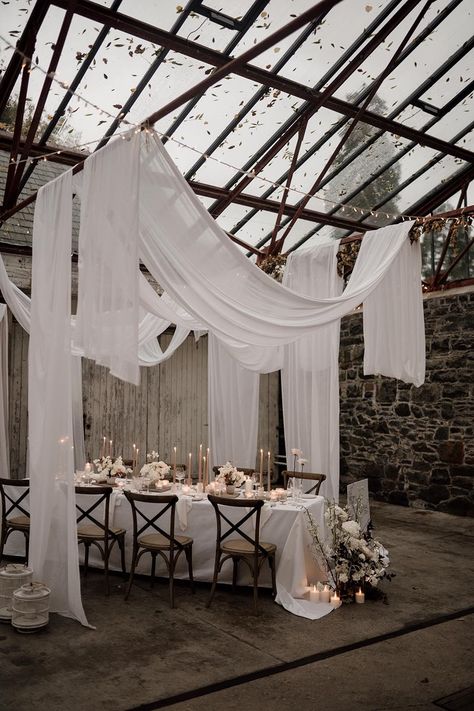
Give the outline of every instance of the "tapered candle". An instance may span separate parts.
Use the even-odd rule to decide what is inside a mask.
[[[105,457],[106,451],[106,438],[104,435],[103,439],[103,443],[102,448],[101,457]]]
[[[202,480],[202,451],[203,447],[200,443],[199,450],[198,470],[198,481],[201,482]]]
[[[176,482],[176,478],[177,460],[177,449],[175,445],[173,448],[173,484],[177,483]]]
[[[136,446],[134,442],[132,445],[132,469],[133,473],[135,473],[135,469],[136,461],[135,463],[136,453]]]
[[[210,456],[210,448],[207,448],[206,453],[206,484],[209,484],[209,476]]]
[[[259,482],[260,488],[263,488],[263,449],[260,449],[260,480]]]
[[[203,472],[204,484],[205,486],[206,480],[206,456],[203,456],[202,461],[202,468]]]
[[[113,441],[111,438],[109,441],[109,456],[112,457],[112,447]]]
[[[188,456],[188,482],[191,482],[192,480],[192,453],[189,453]]]
[[[268,491],[270,492],[271,488],[271,473],[270,468],[271,464],[270,463],[271,459],[271,455],[270,451],[268,451],[268,455],[267,464],[268,467],[267,472],[268,479],[267,486]]]
[[[136,452],[136,464],[137,474],[139,474],[139,450],[137,447]]]

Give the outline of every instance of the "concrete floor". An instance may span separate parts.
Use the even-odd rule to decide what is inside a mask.
[[[395,578],[384,586],[389,602],[369,602],[364,605],[345,605],[321,620],[310,621],[291,615],[272,602],[267,592],[261,595],[261,615],[255,618],[248,592],[220,589],[210,610],[205,607],[209,586],[200,586],[193,597],[185,583],[177,586],[177,610],[169,610],[166,584],[158,583],[152,591],[145,579],[138,580],[127,603],[123,601],[123,579],[113,576],[111,596],[105,598],[102,575],[93,572],[84,588],[84,604],[89,621],[98,628],[90,631],[71,621],[53,614],[48,629],[33,635],[20,635],[7,625],[0,626],[0,710],[5,711],[125,711],[167,708],[177,711],[251,710],[330,709],[334,711],[382,711],[390,709],[436,710],[435,701],[473,686],[474,611],[473,598],[474,581],[473,550],[474,528],[472,519],[372,503],[372,512],[377,536],[390,551]],[[474,708],[472,700],[457,709]]]

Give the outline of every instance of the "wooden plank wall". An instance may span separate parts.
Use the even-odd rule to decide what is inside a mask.
[[[177,447],[179,461],[186,463],[188,452],[196,453],[201,442],[206,449],[208,440],[207,401],[207,336],[197,342],[190,336],[171,358],[158,366],[141,369],[141,385],[137,387],[114,378],[102,367],[87,359],[83,359],[83,389],[86,456],[91,459],[99,455],[103,437],[113,440],[113,452],[131,459],[133,443],[139,448],[142,462],[147,451],[157,450],[163,460],[170,462],[173,445]],[[23,476],[26,470],[27,413],[27,375],[28,337],[17,323],[10,320],[9,341],[11,477]],[[258,447],[277,453],[278,439],[278,374],[261,375],[260,392],[260,413]],[[167,333],[159,340],[164,350],[172,337]]]

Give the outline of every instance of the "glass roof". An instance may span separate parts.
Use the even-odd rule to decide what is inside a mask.
[[[302,114],[308,117],[297,160],[293,158],[297,143],[296,129],[264,164],[260,173],[244,187],[242,199],[247,204],[230,204],[222,210],[211,197],[200,198],[224,228],[255,248],[270,238],[276,217],[273,205],[255,207],[252,198],[281,202],[288,172],[294,168],[287,200],[290,206],[298,204],[324,170],[325,176],[305,209],[326,215],[325,220],[298,218],[284,245],[289,250],[306,237],[317,240],[352,231],[324,223],[337,217],[361,226],[386,224],[414,207],[460,172],[469,170],[469,154],[450,156],[451,145],[473,151],[472,109],[473,41],[471,35],[473,7],[470,0],[434,0],[412,33],[408,34],[424,5],[420,2],[408,13],[400,0],[380,0],[376,5],[364,0],[344,0],[251,59],[250,65],[267,73],[259,81],[231,72],[198,97],[155,122],[156,131],[167,135],[166,148],[186,178],[226,190],[236,187],[244,171],[250,171]],[[315,4],[312,0],[230,0],[224,2],[191,0],[180,5],[170,0],[95,0],[87,5],[128,15],[130,27],[124,30],[108,29],[96,18],[85,17],[79,0],[56,68],[56,77],[64,84],[78,83],[61,117],[54,115],[68,92],[54,81],[46,100],[35,139],[36,143],[54,116],[55,127],[48,143],[67,146],[71,151],[93,151],[105,137],[141,123],[150,115],[213,73],[212,55],[205,54],[198,59],[140,37],[142,23],[161,29],[207,51],[233,58],[252,48]],[[29,117],[38,103],[44,78],[41,68],[48,69],[65,15],[66,0],[51,1],[37,35],[28,89]],[[21,36],[36,4],[19,0],[0,4],[1,70],[6,70],[14,55],[12,47]],[[370,125],[363,116],[335,159],[333,153],[349,127],[354,105],[360,108],[376,80],[388,68],[388,75],[377,89],[368,109],[375,115],[396,122],[395,128]],[[308,110],[300,91],[324,91],[337,79],[337,85],[318,110]],[[349,71],[351,63],[371,43],[378,45]],[[22,80],[19,74],[9,101],[16,105]],[[285,81],[285,89],[268,86],[273,74]],[[440,148],[424,144],[423,134],[441,140]],[[412,136],[398,135],[396,125],[416,131]],[[380,42],[378,33],[393,20],[393,27]],[[12,131],[12,120],[2,128]],[[369,215],[379,206],[381,215]]]

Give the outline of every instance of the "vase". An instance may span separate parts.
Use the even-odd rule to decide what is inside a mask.
[[[233,485],[226,485],[226,493],[229,495],[234,495],[235,491],[235,486]]]

